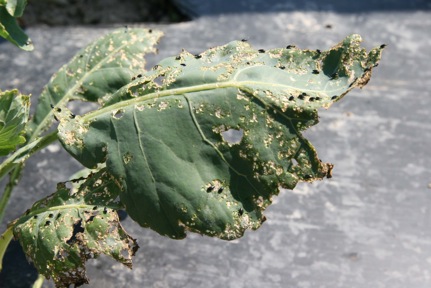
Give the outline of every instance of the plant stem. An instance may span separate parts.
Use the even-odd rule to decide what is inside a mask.
[[[24,161],[33,154],[47,146],[59,138],[57,136],[57,131],[54,131],[24,146],[19,149],[3,162],[0,166],[0,180],[11,170],[10,178],[0,199],[0,223],[2,222],[8,202],[14,188],[18,182],[24,165]]]
[[[24,165],[21,163],[20,165],[16,166],[14,170],[11,172],[9,181],[5,188],[4,192],[0,200],[0,223],[2,222],[6,209],[6,207],[9,201],[9,199],[12,193],[13,188],[16,186],[20,177],[22,169]]]
[[[19,165],[33,154],[44,148],[53,142],[58,139],[57,132],[58,131],[54,131],[27,144],[16,151],[11,155],[3,162],[0,165],[0,180],[10,171],[15,167]]]
[[[45,279],[45,277],[41,274],[39,274],[37,279],[34,283],[32,287],[33,288],[41,288]]]
[[[11,225],[0,237],[0,272],[2,269],[3,258],[6,250],[13,237],[13,228]]]

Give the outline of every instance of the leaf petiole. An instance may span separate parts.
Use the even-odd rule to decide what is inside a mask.
[[[13,228],[11,225],[0,237],[0,272],[2,269],[2,263],[5,252],[7,248],[13,237]]]

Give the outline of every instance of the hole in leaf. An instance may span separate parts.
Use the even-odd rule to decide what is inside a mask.
[[[67,244],[72,245],[77,241],[77,237],[76,237],[78,233],[81,233],[85,231],[83,227],[82,226],[82,219],[80,219],[80,220],[75,223],[74,222],[72,235],[66,242]]]
[[[98,211],[96,211],[97,213],[95,213],[89,217],[86,221],[86,223],[93,221],[95,217],[96,217],[98,213]]]
[[[124,210],[118,210],[116,211],[120,221],[121,221],[125,220],[128,216],[127,212]]]
[[[69,182],[65,182],[65,188],[69,189],[69,190],[73,189],[73,183]]]
[[[120,109],[113,112],[113,118],[118,119],[120,119],[124,114],[124,110],[122,109]]]
[[[128,164],[133,158],[133,155],[130,153],[128,152],[123,155],[123,160],[124,164]]]
[[[229,130],[222,132],[221,133],[222,136],[224,141],[225,141],[232,145],[235,144],[239,144],[241,141],[243,137],[244,132],[243,129],[235,130],[237,129],[229,129]]]
[[[120,253],[122,258],[125,259],[130,259],[129,251],[126,249],[122,249]]]
[[[160,87],[164,85],[163,84],[164,77],[160,76],[156,77],[153,81],[155,83]]]
[[[98,109],[101,106],[97,103],[93,102],[86,102],[86,105],[81,105],[82,102],[80,101],[76,101],[72,100],[67,103],[66,106],[67,109],[70,110],[71,114],[77,115],[81,115],[94,110]]]

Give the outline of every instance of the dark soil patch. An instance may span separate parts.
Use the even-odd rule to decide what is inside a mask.
[[[71,0],[29,0],[21,22],[25,26],[31,26],[41,24],[53,26],[64,25],[90,25],[120,23],[140,23],[144,22],[163,23],[167,23],[187,21],[189,19],[184,15],[174,6],[170,0]]]

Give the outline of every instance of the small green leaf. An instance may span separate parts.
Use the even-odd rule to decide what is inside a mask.
[[[58,183],[57,192],[46,198],[37,202],[19,219],[13,225],[14,236],[19,240],[28,258],[32,260],[39,273],[43,274],[47,279],[52,278],[58,287],[68,287],[72,284],[79,285],[89,282],[86,276],[85,263],[88,259],[95,258],[102,253],[111,256],[131,269],[132,263],[132,257],[138,248],[136,241],[127,234],[121,225],[116,210],[122,207],[116,199],[120,188],[116,180],[103,169],[91,175],[80,185],[79,189],[70,189],[66,187],[66,183]]]
[[[106,169],[119,180],[124,188],[120,195],[129,215],[141,225],[173,238],[184,238],[187,230],[225,239],[234,239],[242,236],[246,229],[257,229],[265,219],[263,212],[281,188],[293,189],[299,181],[315,181],[331,175],[332,164],[321,162],[314,148],[301,132],[318,123],[317,108],[330,106],[355,87],[362,87],[369,81],[372,69],[380,59],[382,48],[376,48],[368,53],[360,45],[360,35],[352,35],[328,51],[301,50],[296,48],[277,48],[266,51],[253,49],[248,43],[237,41],[194,55],[184,51],[180,55],[163,60],[151,71],[122,88],[106,101],[102,109],[70,119],[67,109],[56,115],[60,120],[59,137],[64,146],[78,161],[90,168],[106,162]]]
[[[141,72],[145,71],[145,55],[156,52],[154,46],[162,36],[162,32],[145,29],[131,29],[123,28],[108,34],[95,41],[80,51],[76,55],[69,63],[64,65],[51,79],[44,89],[38,100],[35,115],[30,126],[33,137],[37,137],[41,132],[49,128],[53,120],[51,105],[56,106],[62,106],[73,100],[89,101],[103,103],[105,98],[109,96],[121,87],[130,82],[131,78]]]
[[[30,97],[19,93],[18,90],[4,91],[3,93],[0,89],[0,156],[3,156],[15,150],[16,146],[24,143],[25,139],[23,136],[28,118],[29,114],[30,101]]]
[[[30,39],[23,31],[19,26],[15,18],[9,14],[5,6],[0,6],[0,36],[22,49],[26,51],[33,51],[34,47]]]

